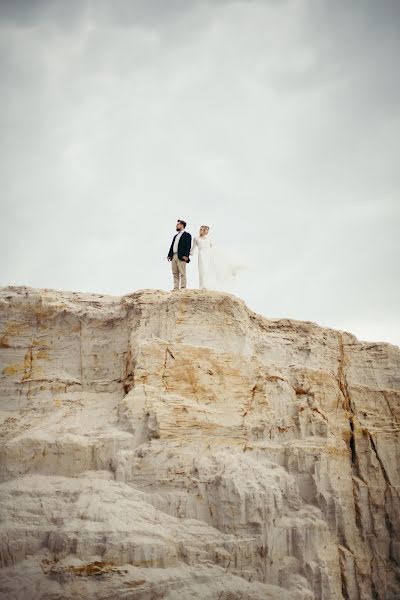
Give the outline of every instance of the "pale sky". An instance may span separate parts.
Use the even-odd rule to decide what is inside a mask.
[[[119,294],[145,288],[172,289],[172,279],[166,256],[178,217],[186,220],[192,235],[205,222],[216,245],[230,249],[249,266],[232,290],[252,309],[270,318],[285,317],[308,320],[355,333],[360,339],[400,343],[400,79],[400,2],[396,0],[68,0],[0,0],[0,177],[0,284]],[[188,267],[190,287],[197,287],[196,259]]]

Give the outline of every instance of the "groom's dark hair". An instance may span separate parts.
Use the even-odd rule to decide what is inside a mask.
[[[178,222],[182,224],[184,227],[185,229],[186,227],[186,222],[180,219],[178,219]]]

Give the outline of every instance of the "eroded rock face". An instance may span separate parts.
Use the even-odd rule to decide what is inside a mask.
[[[354,336],[306,322],[262,319],[232,295],[193,290],[177,293],[144,291],[120,298],[19,288],[2,288],[0,295],[1,482],[0,487],[1,525],[0,535],[1,599],[30,599],[199,599],[386,600],[400,597],[400,514],[399,489],[400,349],[388,344],[362,344]]]

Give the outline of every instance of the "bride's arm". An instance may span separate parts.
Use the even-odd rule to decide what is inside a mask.
[[[193,240],[193,243],[192,247],[190,251],[190,252],[191,257],[194,253],[194,251],[196,247],[197,243],[197,239],[195,237]]]

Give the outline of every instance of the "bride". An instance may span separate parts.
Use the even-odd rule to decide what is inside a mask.
[[[215,248],[208,235],[210,227],[206,225],[201,225],[198,236],[194,238],[190,254],[192,257],[197,247],[198,253],[198,262],[199,284],[199,289],[217,289],[222,287],[233,280],[237,274],[243,267],[243,265],[235,264],[222,250]]]

